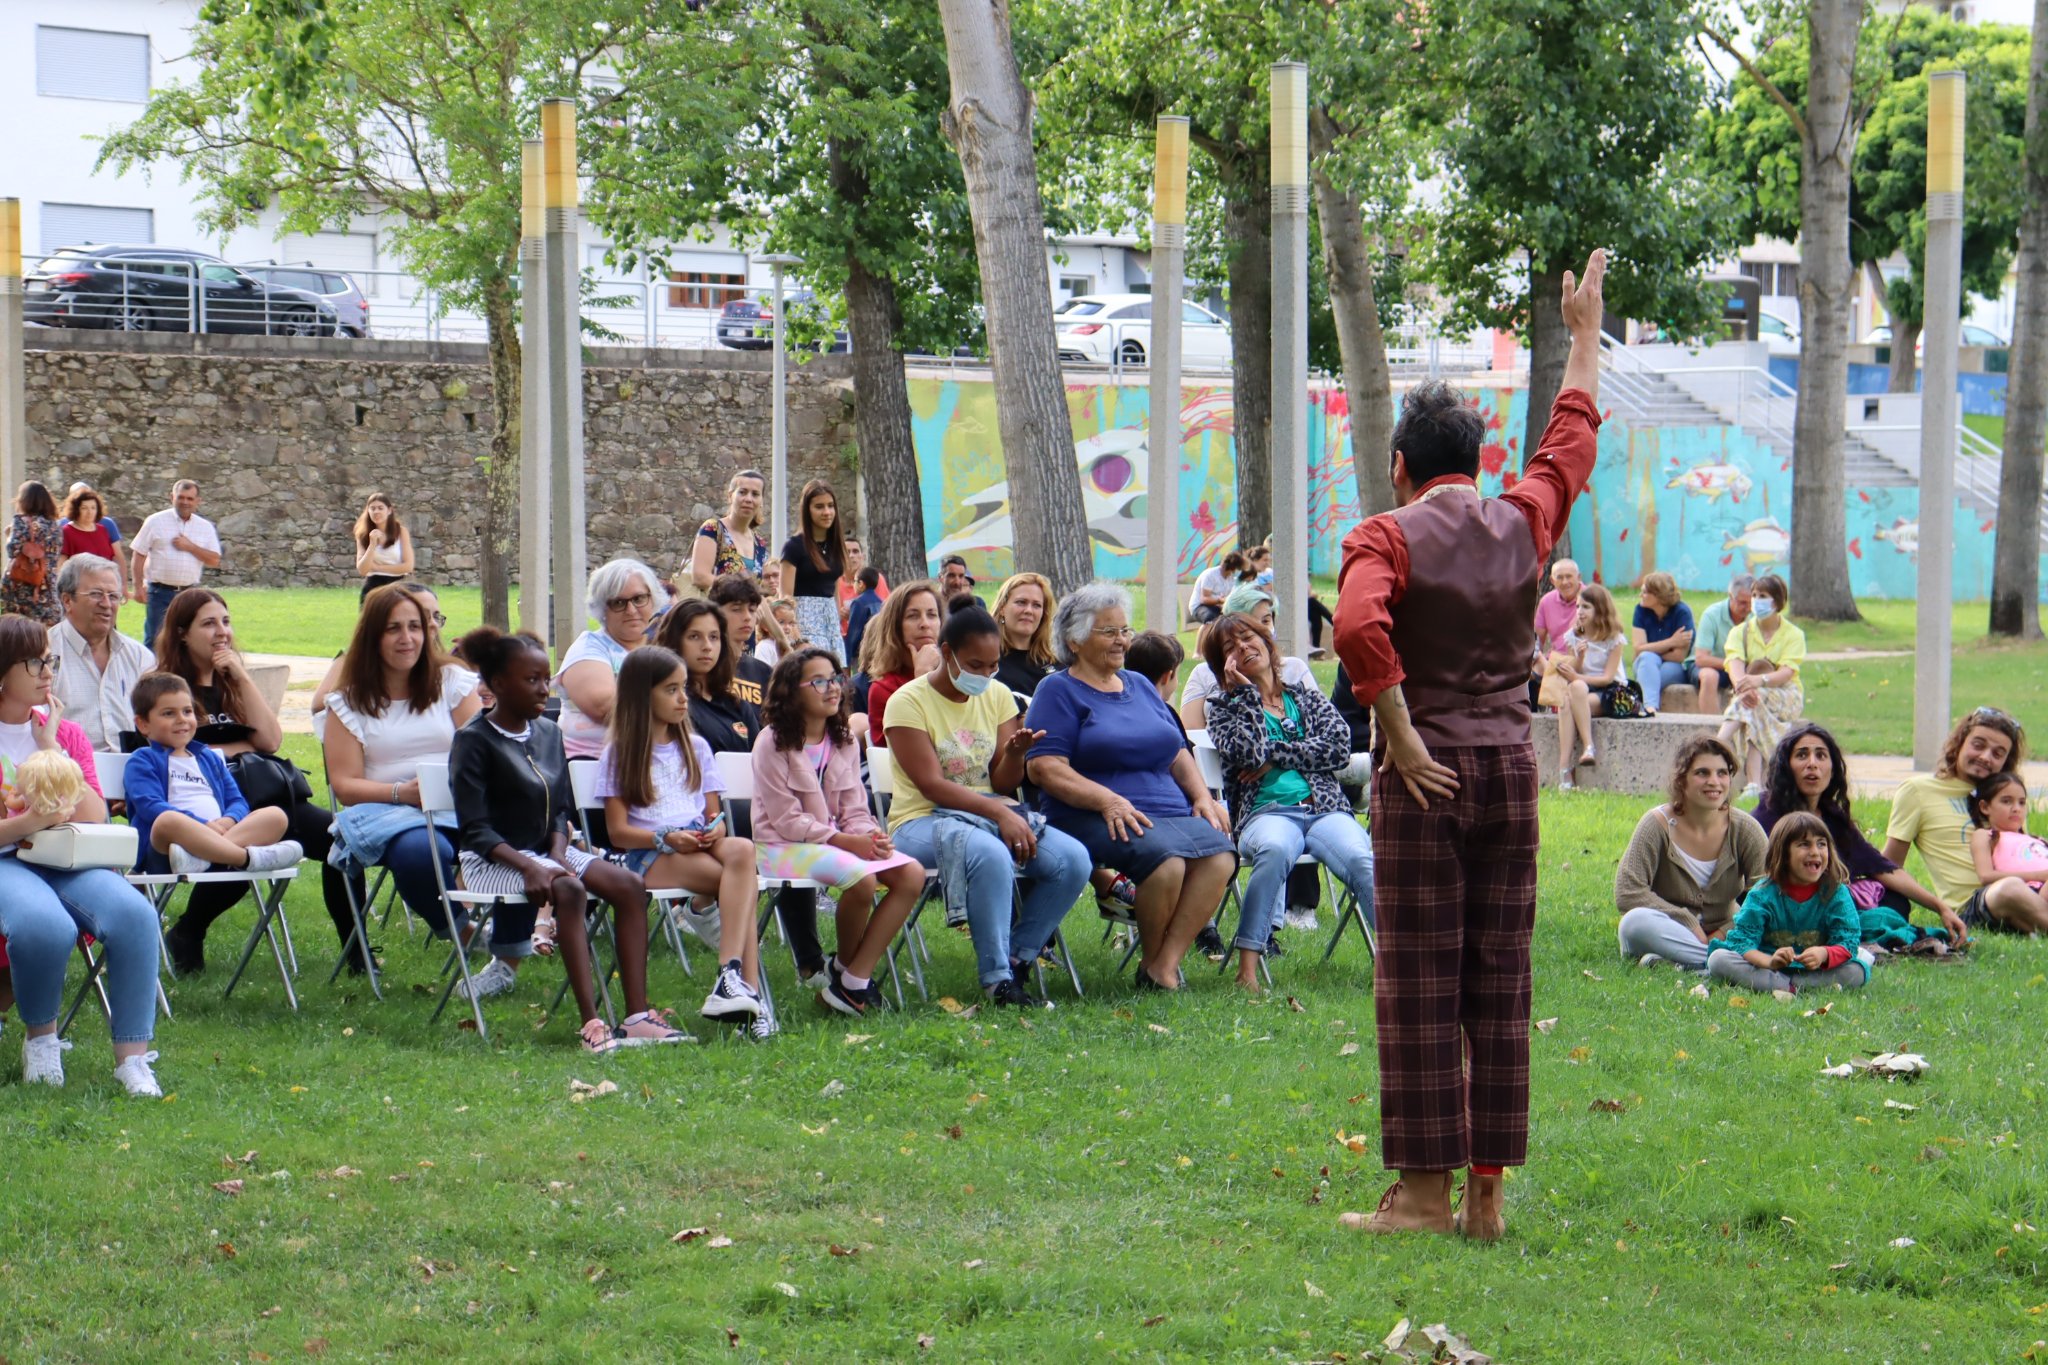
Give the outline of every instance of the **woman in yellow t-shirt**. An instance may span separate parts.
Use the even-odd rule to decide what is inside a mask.
[[[1727,720],[1719,733],[1723,742],[1743,744],[1746,797],[1753,800],[1762,797],[1763,762],[1804,711],[1800,675],[1807,648],[1803,631],[1787,618],[1788,590],[1784,578],[1771,573],[1755,580],[1749,617],[1729,635],[1724,654],[1733,695]]]
[[[1003,657],[1001,628],[984,608],[971,604],[954,610],[942,626],[938,665],[901,686],[888,699],[883,726],[899,777],[890,813],[890,833],[898,850],[940,871],[948,906],[963,905],[975,947],[979,982],[996,1005],[1030,1006],[1040,1003],[1024,991],[1024,979],[1087,882],[1093,865],[1084,845],[1018,805],[1013,794],[1023,780],[1025,755],[1040,734],[1025,729],[1013,694],[994,678]],[[1021,911],[1012,927],[1012,896],[1017,882],[1022,881]]]

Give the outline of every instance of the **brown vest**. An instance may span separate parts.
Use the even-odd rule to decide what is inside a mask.
[[[1539,566],[1529,522],[1516,506],[1455,488],[1389,513],[1405,536],[1411,564],[1405,594],[1392,609],[1391,640],[1404,668],[1403,695],[1420,738],[1431,748],[1520,745],[1531,740],[1527,687],[1531,674]]]

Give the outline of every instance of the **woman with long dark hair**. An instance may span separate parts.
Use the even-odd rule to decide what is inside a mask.
[[[1897,863],[1889,859],[1863,836],[1851,813],[1846,759],[1834,737],[1822,726],[1807,721],[1792,728],[1778,743],[1768,764],[1766,791],[1755,810],[1755,818],[1767,835],[1782,817],[1798,810],[1818,816],[1826,826],[1836,853],[1848,870],[1850,895],[1861,913],[1880,906],[1906,919],[1915,904],[1938,916],[1954,943],[1963,943],[1969,936],[1960,915]]]
[[[57,506],[46,485],[32,480],[21,485],[5,545],[7,571],[0,583],[0,606],[7,612],[34,618],[46,627],[54,626],[63,615],[57,592],[57,572],[62,553],[63,534]]]
[[[781,549],[783,593],[794,598],[803,642],[826,650],[836,661],[844,663],[838,611],[838,584],[847,563],[846,537],[834,490],[827,481],[813,479],[804,486],[799,497],[800,529]]]
[[[359,600],[379,587],[405,581],[415,571],[415,554],[410,532],[403,524],[390,498],[381,492],[369,497],[354,527],[357,572],[364,577]]]

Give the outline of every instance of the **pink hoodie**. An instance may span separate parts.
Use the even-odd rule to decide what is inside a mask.
[[[770,844],[826,843],[833,834],[869,834],[880,829],[867,804],[867,795],[859,775],[857,743],[834,746],[821,779],[802,747],[778,752],[773,728],[764,726],[752,749],[752,764],[756,788],[752,806],[752,831],[755,842]]]

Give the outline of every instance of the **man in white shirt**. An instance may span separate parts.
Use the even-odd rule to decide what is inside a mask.
[[[119,566],[97,555],[81,554],[68,559],[59,573],[57,585],[64,616],[50,632],[51,645],[60,665],[51,686],[65,716],[82,726],[96,752],[120,752],[120,732],[134,728],[130,696],[137,681],[154,666],[150,650],[114,629],[123,594]]]
[[[172,506],[148,516],[132,542],[130,550],[133,567],[134,599],[146,603],[144,646],[151,647],[169,604],[179,591],[199,584],[205,570],[218,567],[222,559],[220,539],[213,523],[197,515],[201,492],[195,481],[179,480],[172,488]]]

